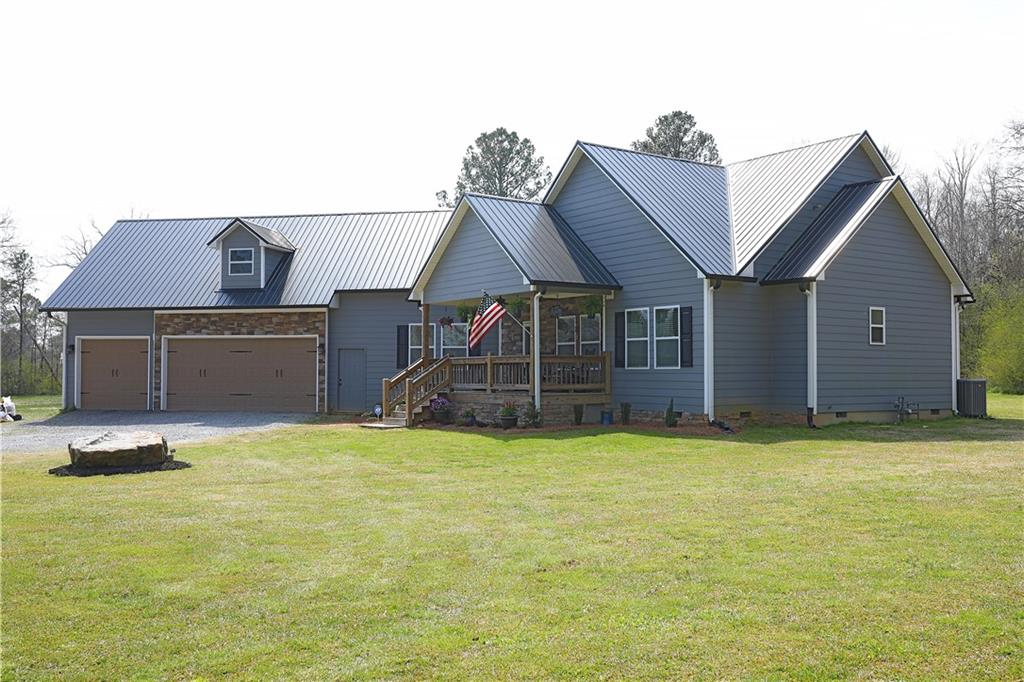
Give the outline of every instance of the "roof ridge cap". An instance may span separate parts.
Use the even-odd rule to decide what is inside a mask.
[[[434,209],[375,211],[362,211],[331,213],[279,214],[252,216],[248,215],[202,216],[156,218],[123,218],[115,220],[113,224],[124,223],[167,222],[198,221],[229,220],[241,219],[246,220],[255,220],[271,218],[339,217],[344,216],[377,215],[389,215],[423,213],[450,213],[452,209],[438,208]]]
[[[580,140],[576,145],[584,145],[608,149],[657,158],[673,161],[686,163],[714,168],[725,168],[724,164],[716,164],[660,154],[603,144],[587,142]]]
[[[843,135],[828,139],[784,149],[769,153],[738,160],[725,165],[729,167],[738,164],[761,159],[815,146],[822,145],[827,143],[849,138],[861,138],[866,132],[862,132],[847,135]]]

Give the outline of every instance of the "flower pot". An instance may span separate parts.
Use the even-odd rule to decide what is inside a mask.
[[[516,426],[518,421],[518,416],[512,415],[514,416],[499,416],[499,420],[502,428],[507,430]]]

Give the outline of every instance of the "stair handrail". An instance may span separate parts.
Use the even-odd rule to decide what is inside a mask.
[[[452,362],[450,356],[443,356],[427,367],[417,376],[406,378],[405,383],[405,419],[407,425],[412,425],[415,410],[419,407],[425,405],[443,389],[451,387],[452,379]],[[421,395],[417,395],[417,390],[424,386],[428,387]]]
[[[392,377],[382,379],[382,405],[383,417],[391,416],[395,406],[404,401],[404,395],[405,381],[419,372],[427,363],[427,358],[421,357]],[[400,388],[403,389],[393,397],[390,396],[392,388]]]

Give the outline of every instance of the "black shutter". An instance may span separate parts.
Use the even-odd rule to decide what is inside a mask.
[[[689,307],[680,307],[680,355],[682,367],[693,367],[693,333],[692,328],[693,308]]]
[[[625,341],[625,312],[616,312],[614,318],[614,367],[625,368],[625,356],[626,352]]]
[[[396,357],[396,367],[400,369],[406,368],[409,364],[408,325],[401,324],[397,326]]]

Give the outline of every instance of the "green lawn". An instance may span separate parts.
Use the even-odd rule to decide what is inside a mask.
[[[180,447],[177,456],[195,465],[187,470],[117,477],[55,478],[44,473],[63,456],[9,456],[3,463],[3,662],[5,679],[242,678],[600,677],[1020,679],[1024,665],[1024,420],[950,420],[891,426],[844,425],[813,431],[799,428],[751,429],[736,437],[682,437],[653,430],[524,432],[369,431],[346,425],[305,425],[248,438]]]

